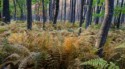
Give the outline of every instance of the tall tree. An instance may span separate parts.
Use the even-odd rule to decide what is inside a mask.
[[[101,0],[97,0],[96,9],[96,14],[100,14],[100,12],[101,10],[99,5],[100,1]],[[95,20],[95,24],[98,24],[99,22],[99,16],[96,16]]]
[[[96,42],[97,45],[95,46],[99,48],[98,54],[101,58],[102,57],[103,51],[103,46],[105,45],[108,33],[108,31],[109,31],[112,20],[114,8],[114,0],[105,0],[105,15],[104,20],[101,27],[99,34],[99,36],[97,40],[97,44]]]
[[[36,0],[36,7],[35,8],[36,12],[35,16],[36,14],[36,20],[39,21],[40,21],[40,4],[39,0]]]
[[[32,7],[31,9],[32,0],[26,0],[27,2],[26,1],[27,5],[27,29],[31,30],[32,28]]]
[[[42,0],[42,4],[43,10],[42,8],[43,14],[43,29],[45,27],[45,23],[47,19],[47,15],[46,12],[47,14],[46,10],[44,0]]]
[[[64,3],[63,2],[65,1],[61,1],[60,6],[61,6],[59,12],[60,10],[60,19],[62,22],[64,15],[62,10],[64,10],[63,5],[64,7]]]
[[[0,10],[0,22],[2,19],[2,15]]]
[[[70,22],[74,24],[75,22],[75,16],[76,4],[76,0],[70,0],[70,9],[71,7],[70,13],[71,17]]]
[[[16,6],[16,0],[13,0],[14,8],[14,20],[16,20],[17,9]]]
[[[9,0],[3,0],[3,19],[4,17],[3,21],[6,23],[9,23],[10,21],[10,17],[9,4]]]
[[[1,5],[2,1],[0,0],[0,22],[2,19],[2,12],[1,14],[2,10],[2,3]]]
[[[81,13],[80,18],[80,22],[79,27],[80,27],[78,35],[79,34],[80,35],[82,29],[83,19],[83,11],[84,1],[86,0],[81,0],[81,10],[80,15]]]
[[[64,0],[64,21],[66,21],[66,8],[67,4],[66,0]]]
[[[18,4],[20,11],[20,20],[23,20],[24,18],[24,11],[23,13],[24,10],[23,5],[24,7],[23,2],[25,1],[21,0],[16,0],[17,5]]]
[[[53,20],[54,16],[53,18],[54,14],[54,0],[49,0],[49,20],[52,21],[53,21]]]
[[[122,10],[120,10],[117,21],[117,26],[116,26],[118,30],[120,27],[122,14]],[[122,8],[124,4],[124,0],[122,0],[120,6]]]
[[[59,11],[59,3],[60,1],[59,0],[55,0],[56,2],[56,7],[54,16],[53,25],[56,29],[56,27],[57,19]]]
[[[87,27],[91,24],[92,18],[92,8],[93,0],[88,0],[89,5],[88,6],[87,14],[86,19],[86,23],[85,28],[89,28]]]

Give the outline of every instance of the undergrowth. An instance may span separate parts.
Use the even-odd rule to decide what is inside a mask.
[[[47,23],[45,29],[42,29],[42,24],[38,22],[39,23],[33,23],[33,30],[30,31],[25,29],[26,25],[25,23],[18,23],[14,22],[16,23],[12,23],[9,25],[5,25],[0,27],[0,69],[4,67],[4,68],[8,66],[20,69],[28,69],[26,68],[35,69],[82,69],[124,69],[125,67],[124,63],[125,61],[125,42],[124,44],[125,38],[125,30],[118,30],[110,31],[108,37],[107,41],[104,47],[104,57],[100,59],[96,53],[98,50],[95,46],[99,26],[93,26],[95,25],[89,26],[91,27],[86,30],[82,29],[82,32],[80,36],[78,36],[78,26],[77,24],[73,26],[71,25],[73,24],[65,23],[61,23],[57,24],[57,30],[54,29],[51,24]],[[105,67],[104,65],[105,63]]]

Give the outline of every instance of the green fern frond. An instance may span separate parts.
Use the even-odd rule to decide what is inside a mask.
[[[26,66],[34,65],[34,60],[35,62],[34,58],[39,55],[39,53],[35,53],[33,52],[27,57],[26,57],[20,62],[19,67],[18,69],[22,69],[29,68]]]
[[[119,46],[115,47],[115,49],[120,48],[125,48],[125,43],[120,44]]]
[[[22,59],[20,64],[19,65],[19,69],[24,69],[29,67],[27,66],[32,66],[33,69],[38,69],[46,67],[47,63],[46,65],[47,62],[45,61],[48,59],[49,55],[47,53],[37,52],[39,53],[32,52],[32,54],[31,52],[29,56],[24,58],[25,59]]]
[[[106,61],[100,58],[96,59],[94,59],[84,62],[80,64],[81,66],[85,65],[89,65],[92,66],[97,69],[119,69],[119,67],[115,65],[115,64],[111,62],[109,63]]]
[[[3,47],[2,45],[3,48],[1,49],[9,54],[17,53],[18,54],[22,56],[26,56],[30,54],[30,53],[29,49],[24,46],[20,45],[10,45],[6,39],[3,41]]]

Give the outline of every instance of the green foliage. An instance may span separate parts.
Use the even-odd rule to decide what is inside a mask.
[[[9,44],[7,39],[4,39],[3,42],[3,51],[4,51],[8,54],[10,55],[14,53],[17,53],[23,56],[27,56],[30,52],[26,47],[19,45],[11,45]]]
[[[0,26],[0,34],[6,31],[8,30],[4,27]]]
[[[113,63],[112,62],[108,63],[108,62],[100,58],[96,59],[94,59],[81,63],[81,65],[88,65],[92,66],[97,69],[121,69]]]
[[[0,12],[2,12],[2,0],[0,0]]]
[[[95,5],[100,6],[102,6],[105,0],[100,0],[99,4],[98,1],[99,0],[94,0],[93,2],[93,6],[97,6]]]
[[[116,6],[114,9],[114,16],[118,16],[120,12],[123,14],[125,14],[125,6],[121,7],[120,6]]]
[[[99,14],[95,13],[92,15],[95,17],[103,17],[105,12],[106,11],[100,11],[100,13]]]

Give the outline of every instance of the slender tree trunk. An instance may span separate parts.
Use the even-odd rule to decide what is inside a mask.
[[[120,9],[120,11],[117,21],[117,26],[116,26],[118,30],[120,28],[121,22],[122,11]],[[122,0],[120,7],[122,8],[124,3],[124,0]]]
[[[42,0],[42,4],[43,10],[42,8],[43,12],[43,28],[45,28],[45,23],[47,18],[46,15],[47,15],[46,12],[47,14],[46,10],[44,0]]]
[[[66,20],[66,2],[67,4],[66,0],[64,0],[64,23]]]
[[[97,44],[96,42],[97,45],[95,46],[99,48],[98,54],[101,58],[103,55],[103,46],[105,45],[108,33],[108,32],[110,28],[111,23],[113,15],[114,7],[114,0],[105,0],[105,15],[104,20],[101,27],[99,34],[99,36],[97,40]]]
[[[70,9],[71,12],[70,13],[71,17],[70,22],[74,24],[75,22],[75,12],[76,4],[76,0],[70,0],[70,5],[71,11]]]
[[[74,25],[75,21],[75,17],[76,5],[76,0],[73,0],[73,21],[72,21]]]
[[[39,0],[37,0],[38,5],[37,10],[37,18],[36,18],[39,22],[40,20],[40,5]]]
[[[2,21],[2,8],[1,9],[0,14],[0,21]],[[1,6],[2,7],[2,1],[0,0],[0,8]]]
[[[81,10],[80,14],[81,12],[80,21],[79,27],[80,27],[78,35],[82,34],[81,33],[83,21],[83,12],[84,0],[81,0]]]
[[[53,18],[54,14],[54,10],[53,12],[54,8],[54,1],[52,0],[50,0],[49,5],[49,19],[52,23],[54,16]]]
[[[59,11],[59,0],[56,0],[56,6],[54,18],[53,22],[53,26],[56,28],[57,19]]]
[[[100,10],[101,11],[99,6],[98,6],[100,2],[100,0],[97,0],[96,12],[96,14],[100,14]],[[99,22],[99,17],[98,15],[95,19],[95,24],[98,24]]]
[[[20,20],[23,20],[23,15],[24,17],[23,10],[23,5],[20,5],[22,4],[18,1],[20,0],[16,0],[17,3],[19,7],[20,11]]]
[[[2,19],[2,15],[0,10],[0,22]]]
[[[114,16],[114,21],[113,19],[114,27],[115,29],[117,25],[117,21],[118,17],[116,16]],[[117,0],[116,3],[115,7],[119,6],[119,0]]]
[[[3,22],[8,23],[10,22],[10,17],[9,4],[9,0],[3,0],[3,19],[4,17]]]
[[[26,17],[27,19],[26,14],[26,4],[27,3],[23,4],[23,20],[26,21]]]
[[[63,19],[63,15],[64,17],[63,12],[64,9],[63,8],[64,3],[63,5],[63,0],[61,3],[60,14],[61,15],[60,18],[61,22]]]
[[[91,23],[92,19],[92,8],[93,0],[89,0],[89,4],[87,14],[86,19],[86,23],[85,28],[88,28]]]
[[[16,0],[13,0],[14,8],[14,20],[16,20],[17,9],[16,6]]]
[[[31,30],[32,28],[32,11],[31,4],[32,6],[31,2],[32,4],[32,0],[27,0],[26,4],[27,2],[27,29]]]
[[[121,19],[121,24],[125,23],[124,22],[125,14],[122,14]]]

